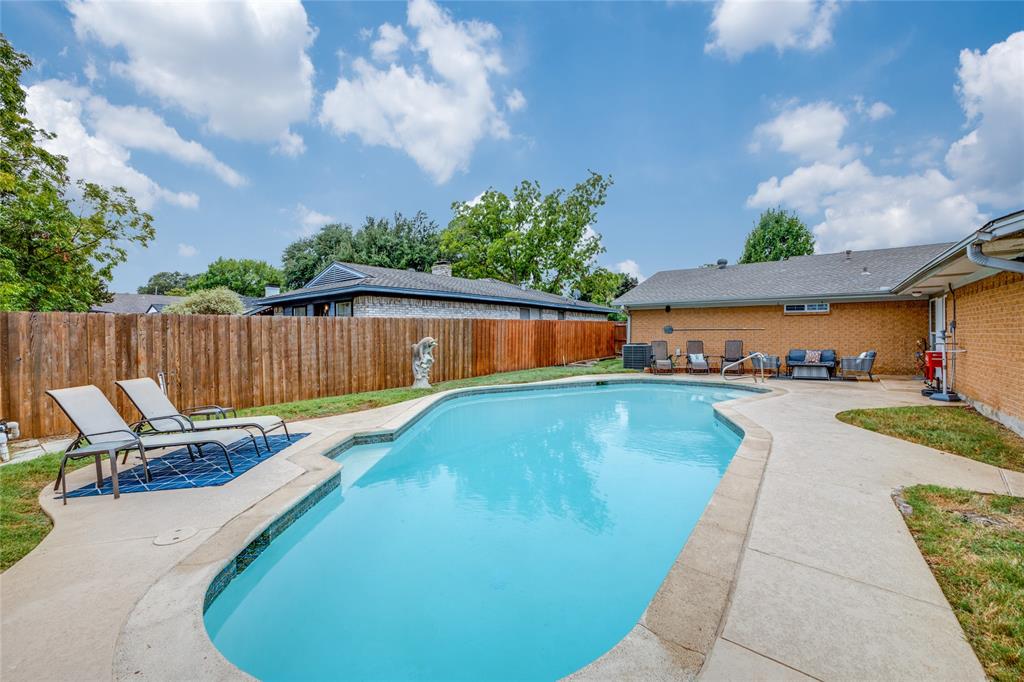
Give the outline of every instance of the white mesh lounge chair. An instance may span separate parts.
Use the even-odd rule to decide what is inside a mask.
[[[194,420],[179,411],[151,378],[144,378],[116,381],[117,385],[127,396],[139,411],[148,425],[156,432],[201,431],[232,429],[257,429],[262,435],[269,453],[270,449],[267,433],[282,427],[289,442],[291,437],[283,420],[276,416],[227,417],[213,420]]]
[[[210,445],[221,449],[232,474],[233,468],[229,453],[251,440],[258,454],[258,447],[252,434],[240,429],[209,432],[177,432],[148,435],[136,433],[121,417],[102,392],[96,386],[89,385],[77,387],[46,391],[80,432],[64,452],[54,490],[61,486],[65,505],[67,500],[65,468],[67,460],[83,457],[96,457],[97,446],[106,446],[111,454],[123,451],[137,450],[142,458],[147,482],[152,480],[145,454],[147,450],[171,447],[187,446],[190,458],[194,461],[193,446],[202,455],[201,446]],[[97,473],[99,476],[99,462],[97,458]],[[112,465],[112,475],[116,472]]]

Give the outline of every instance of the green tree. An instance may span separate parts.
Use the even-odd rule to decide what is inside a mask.
[[[578,292],[580,300],[608,306],[615,298],[621,286],[624,275],[612,272],[602,267],[596,267],[589,274],[581,278],[574,293]]]
[[[457,202],[452,205],[454,217],[441,237],[442,252],[452,260],[454,274],[474,278],[488,277],[553,293],[563,294],[578,287],[594,268],[593,259],[604,251],[599,236],[590,229],[597,222],[597,209],[604,204],[612,179],[591,172],[588,178],[569,191],[558,189],[544,196],[538,182],[524,181],[514,188],[511,196],[490,188],[475,202]]]
[[[0,310],[54,310],[85,311],[95,304],[111,300],[107,287],[115,267],[126,260],[128,244],[146,246],[155,235],[152,216],[140,210],[135,201],[123,187],[106,188],[82,179],[73,183],[67,173],[67,158],[47,151],[36,142],[55,138],[53,134],[36,127],[27,116],[26,93],[19,83],[22,73],[31,67],[31,60],[20,52],[0,33],[0,235]]]
[[[174,272],[163,271],[156,273],[150,277],[146,284],[137,288],[137,293],[142,294],[151,294],[176,295],[171,292],[180,291],[186,291],[190,281],[193,276],[186,273],[176,271]]]
[[[284,249],[282,256],[284,284],[291,288],[301,287],[333,261],[357,263],[402,269],[414,268],[425,272],[438,260],[439,238],[437,225],[422,212],[417,212],[411,219],[395,212],[393,219],[368,217],[358,232],[343,224],[331,224],[325,226],[312,236],[297,240]]]
[[[280,286],[282,282],[282,272],[264,261],[251,259],[235,259],[219,258],[209,265],[207,270],[191,279],[187,286],[189,291],[196,291],[221,287],[225,287],[242,296],[264,296],[265,285]]]
[[[354,240],[351,226],[342,224],[329,224],[324,226],[315,234],[295,241],[286,247],[282,255],[282,265],[284,285],[289,288],[299,288],[303,286],[325,267],[334,261],[352,262],[354,258]]]
[[[739,260],[739,264],[777,261],[796,256],[809,255],[814,254],[814,238],[810,231],[799,218],[795,211],[791,213],[780,208],[764,210],[755,228],[749,233],[745,243],[743,252]]]
[[[244,306],[237,293],[224,286],[196,291],[183,300],[165,307],[162,312],[170,314],[187,314],[238,315],[244,313]]]

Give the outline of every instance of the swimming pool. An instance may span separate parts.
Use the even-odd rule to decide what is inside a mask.
[[[713,414],[712,404],[747,393],[714,387],[641,383],[491,393],[461,397],[439,404],[393,442],[353,447],[342,453],[341,485],[288,528],[212,602],[204,618],[212,641],[231,662],[260,679],[556,679],[586,665],[616,644],[636,623],[679,553],[739,445],[740,435]]]

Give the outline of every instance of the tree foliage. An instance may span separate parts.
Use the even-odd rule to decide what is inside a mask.
[[[545,195],[536,181],[524,181],[514,188],[511,196],[490,188],[475,202],[457,202],[453,204],[454,218],[441,236],[442,252],[453,261],[453,274],[473,278],[488,277],[553,293],[564,294],[584,286],[594,286],[583,281],[594,272],[594,258],[604,251],[599,236],[591,230],[597,219],[597,209],[604,204],[612,179],[591,172],[588,178],[569,191],[558,189]]]
[[[739,260],[739,264],[777,261],[796,256],[809,255],[814,254],[814,238],[810,231],[799,218],[795,211],[791,213],[780,208],[764,210],[755,228],[749,233],[745,243],[743,252]]]
[[[137,293],[142,294],[151,294],[176,295],[171,292],[186,291],[193,276],[186,273],[176,271],[172,272],[166,271],[156,273],[150,277],[146,284],[137,288]]]
[[[422,212],[417,212],[411,219],[397,212],[392,219],[367,217],[362,227],[357,231],[345,224],[328,224],[312,236],[300,239],[287,246],[282,256],[284,284],[291,289],[301,287],[333,261],[358,263],[403,269],[412,268],[424,271],[429,269],[438,258],[439,238],[436,224]]]
[[[87,311],[92,305],[111,300],[107,287],[115,266],[126,260],[129,244],[146,245],[155,235],[152,216],[142,211],[123,187],[106,188],[83,180],[73,183],[67,173],[67,158],[48,152],[36,143],[56,136],[39,128],[27,117],[26,94],[19,81],[23,72],[32,66],[29,57],[16,51],[4,35],[0,35],[0,244],[0,310],[52,310]]]
[[[237,293],[226,287],[220,287],[200,290],[196,291],[183,300],[165,307],[161,312],[171,314],[187,314],[238,315],[244,313],[244,306]]]
[[[189,280],[187,290],[195,292],[201,290],[225,287],[242,296],[264,296],[266,285],[280,286],[282,282],[282,274],[280,270],[262,260],[248,259],[230,259],[221,257],[211,263],[206,271]]]

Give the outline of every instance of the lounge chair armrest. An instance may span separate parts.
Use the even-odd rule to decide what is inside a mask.
[[[140,433],[142,428],[147,425],[154,431],[159,431],[154,427],[153,422],[162,421],[172,421],[179,425],[179,431],[194,431],[195,429],[193,421],[188,416],[178,413],[147,419],[140,420],[130,425],[133,431]]]
[[[197,411],[208,410],[216,411],[220,417],[226,417],[228,409],[232,412],[233,416],[237,417],[237,411],[234,407],[228,408],[222,407],[218,405],[213,404],[209,405],[203,405],[190,407],[183,411],[185,415],[190,415]]]
[[[125,441],[134,441],[133,447],[137,447],[142,452],[144,447],[138,434],[131,430],[117,429],[109,431],[99,432],[88,434],[80,434],[78,438],[64,451],[67,453],[73,453],[75,447],[80,445],[80,443],[83,439],[89,441],[89,444],[96,445],[90,439],[96,436],[118,434],[123,434],[126,436]],[[122,450],[131,448],[119,448]]]

